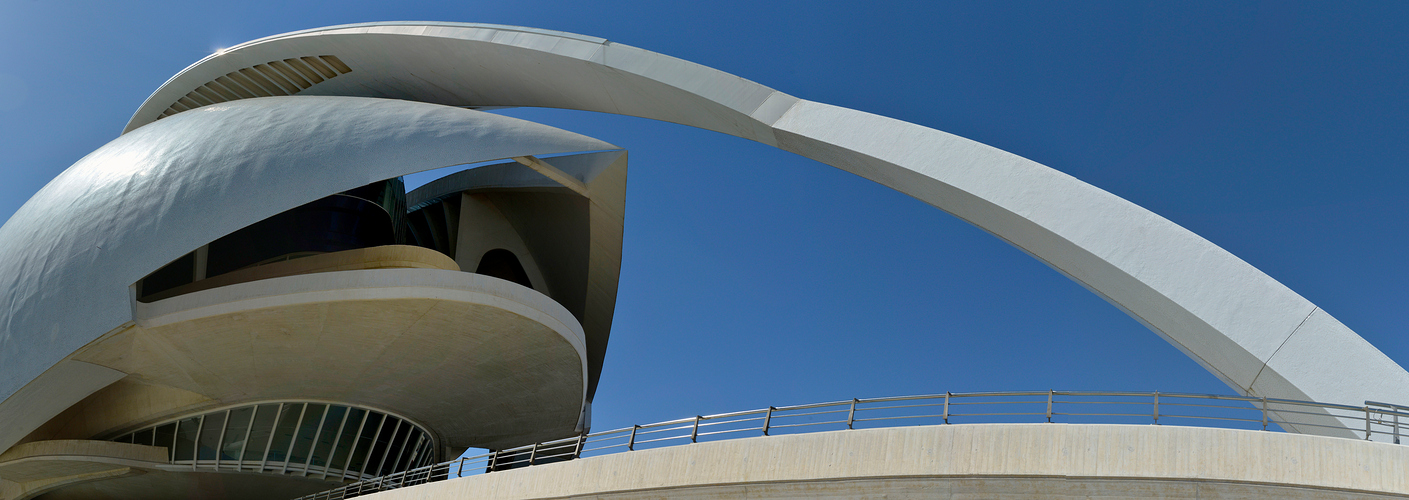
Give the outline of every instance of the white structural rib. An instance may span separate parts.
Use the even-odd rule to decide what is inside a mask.
[[[529,167],[548,178],[569,189],[585,197],[590,197],[589,191],[586,185],[582,181],[577,179],[540,159],[532,156],[521,156],[512,158],[517,162]]]
[[[712,68],[596,38],[519,27],[445,23],[375,23],[324,28],[270,37],[240,45],[195,64],[167,82],[135,113],[127,131],[151,122],[174,101],[212,78],[252,63],[311,54],[333,54],[354,70],[303,92],[408,99],[462,106],[535,106],[588,110],[651,118],[713,130],[775,146],[871,179],[953,214],[1026,251],[1126,311],[1238,391],[1247,395],[1356,404],[1364,400],[1409,401],[1409,373],[1338,321],[1274,279],[1203,238],[1143,208],[1051,168],[992,147],[929,128],[858,111],[802,100]]]

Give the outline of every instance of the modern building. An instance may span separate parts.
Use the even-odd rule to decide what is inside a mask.
[[[0,491],[7,498],[292,497],[445,460],[470,447],[501,449],[579,435],[591,428],[591,405],[610,333],[621,257],[627,154],[617,146],[555,128],[477,111],[506,105],[552,107],[640,116],[718,131],[791,151],[884,184],[981,227],[1060,271],[1127,312],[1245,396],[1334,402],[1409,401],[1409,374],[1330,315],[1220,247],[1140,207],[1033,161],[926,127],[797,98],[714,69],[597,38],[525,28],[457,23],[374,23],[307,30],[250,41],[207,57],[169,79],[137,110],[120,137],[85,157],[41,190],[0,229]],[[1359,422],[1326,412],[1296,413],[1274,404],[1269,417],[1289,431],[1354,438]],[[407,193],[400,176],[455,165],[473,165]],[[543,495],[579,494],[544,488]]]

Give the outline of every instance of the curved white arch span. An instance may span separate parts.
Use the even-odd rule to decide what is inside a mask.
[[[1260,271],[1203,238],[1147,210],[1055,170],[995,148],[915,124],[797,98],[711,68],[598,38],[526,28],[456,23],[375,23],[331,27],[279,35],[242,44],[206,58],[169,80],[136,112],[126,130],[132,131],[186,106],[173,104],[221,75],[288,58],[334,55],[352,71],[293,93],[395,98],[459,106],[533,106],[577,109],[646,117],[722,132],[775,146],[871,179],[958,216],[1013,244],[1080,283],[1135,317],[1242,394],[1357,404],[1366,399],[1409,401],[1409,373],[1324,311]]]

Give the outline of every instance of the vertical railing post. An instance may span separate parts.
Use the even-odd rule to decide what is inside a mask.
[[[696,443],[697,441],[699,425],[701,420],[702,420],[702,416],[697,415],[696,419],[695,419],[691,434],[691,442]]]
[[[536,457],[536,453],[541,443],[535,443],[531,449],[530,456],[528,462],[528,466],[532,466],[534,461]]]
[[[768,436],[769,431],[771,423],[771,418],[772,414],[775,409],[772,405],[767,410],[764,420],[762,430],[764,436]]]
[[[1394,444],[1400,444],[1399,421],[1399,408],[1393,408],[1392,411],[1394,412],[1392,416],[1393,422]]]
[[[1053,402],[1054,390],[1049,389],[1049,393],[1047,398],[1046,407],[1046,421],[1051,424],[1052,421],[1052,412]]]
[[[1371,429],[1371,415],[1369,406],[1364,406],[1365,420],[1365,428],[1366,440],[1370,440],[1372,432]]]
[[[1159,415],[1159,392],[1155,390],[1154,394],[1153,405],[1153,415],[1154,425],[1158,425]]]
[[[585,446],[585,442],[587,438],[587,434],[584,433],[579,435],[573,457],[575,458],[581,458],[582,451]]]
[[[951,393],[947,391],[944,398],[943,413],[943,420],[944,424],[949,424],[950,400]]]
[[[1262,415],[1261,422],[1263,431],[1267,430],[1268,421],[1267,398],[1262,396],[1261,401],[1261,411]]]
[[[857,404],[859,400],[853,397],[848,415],[847,424],[848,430],[853,429],[855,413]]]
[[[497,459],[499,454],[499,450],[495,450],[491,452],[489,464],[487,472],[493,472],[497,464]]]
[[[629,438],[628,445],[628,451],[634,451],[634,444],[637,434],[637,430],[641,427],[638,425],[633,425],[633,427]]]
[[[462,456],[459,461],[456,477],[463,477],[463,467],[466,457]]]

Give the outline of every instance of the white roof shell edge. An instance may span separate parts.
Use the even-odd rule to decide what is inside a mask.
[[[461,106],[533,106],[588,110],[657,119],[721,132],[775,146],[868,178],[939,208],[984,229],[1065,274],[1139,320],[1239,392],[1247,395],[1356,404],[1364,400],[1409,401],[1409,373],[1332,316],[1259,270],[1203,238],[1143,208],[1051,168],[992,147],[929,128],[858,111],[803,100],[705,66],[592,37],[520,27],[451,23],[395,22],[336,26],[267,37],[227,49],[184,70],[157,90],[133,116],[127,132],[151,122],[175,100],[218,75],[282,58],[332,54],[355,70],[300,93],[400,98]]]

